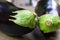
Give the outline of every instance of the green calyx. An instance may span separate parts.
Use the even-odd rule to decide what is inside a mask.
[[[60,28],[60,17],[56,16],[52,14],[46,14],[39,17],[39,26],[41,30],[45,33],[47,33],[55,31]]]
[[[10,17],[17,18],[14,20],[15,19],[10,19],[8,20],[12,21],[18,25],[25,27],[32,28],[30,29],[35,28],[36,24],[36,16],[34,12],[31,12],[27,10],[18,10],[20,11],[16,11],[12,13],[18,13],[15,15]]]

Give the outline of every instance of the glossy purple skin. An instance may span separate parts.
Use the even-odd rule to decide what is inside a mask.
[[[13,4],[6,2],[8,3],[4,3],[0,2],[0,31],[1,31],[6,34],[13,37],[18,37],[26,34],[32,31],[33,31],[33,29],[25,28],[21,26],[19,26],[16,24],[8,20],[8,19],[12,18],[9,16],[13,14],[10,14],[13,12],[11,11],[21,10],[25,10],[22,8],[18,8],[13,5]],[[10,8],[9,6],[14,6],[14,8]]]

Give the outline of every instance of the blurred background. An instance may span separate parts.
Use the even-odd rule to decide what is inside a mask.
[[[37,2],[40,0],[7,0],[7,1],[11,2],[17,6],[18,7],[27,9],[31,11],[34,11],[34,9],[37,4]]]

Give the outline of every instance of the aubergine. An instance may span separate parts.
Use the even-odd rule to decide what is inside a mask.
[[[0,31],[9,36],[12,36],[12,37],[21,37],[22,35],[24,35],[34,30],[35,27],[35,23],[34,22],[35,22],[35,18],[36,17],[34,13],[29,11],[25,11],[26,13],[25,16],[28,17],[28,19],[25,19],[26,21],[25,24],[28,24],[23,26],[23,25],[18,25],[17,23],[14,23],[13,21],[10,21],[9,19],[15,19],[14,17],[11,17],[10,15],[14,16],[14,15],[17,15],[18,14],[19,15],[21,14],[19,12],[17,12],[17,14],[14,13],[14,14],[13,13],[14,11],[25,10],[24,8],[19,8],[15,6],[15,5],[9,2],[0,2]],[[22,16],[24,16],[24,13],[23,13],[24,11],[22,11],[22,13],[21,13],[22,15],[20,17],[16,17],[16,18],[21,18],[21,17],[23,18]],[[33,16],[30,18],[30,16]],[[22,23],[22,22],[24,22],[24,21],[21,22],[21,21],[20,22]],[[31,15],[28,14],[31,14]],[[29,23],[30,23],[30,26]],[[29,17],[28,17],[29,16]],[[33,18],[33,19],[32,19]],[[30,20],[29,19],[30,19]]]
[[[21,11],[21,13],[18,11],[16,15],[19,15],[16,17],[16,19],[13,19],[14,17],[12,17],[12,16],[15,16],[15,15],[12,15],[12,16],[10,15],[10,17],[12,17],[12,18],[10,18],[8,22],[3,22],[3,21],[0,21],[0,24],[2,24],[0,25],[0,29],[3,33],[7,34],[8,36],[12,36],[12,37],[21,37],[21,36],[33,31],[36,26],[36,15],[33,14],[33,12],[27,11],[26,10],[24,11],[23,10],[20,10]],[[12,14],[15,14],[15,13],[12,13]],[[21,20],[19,18],[21,18]],[[17,20],[18,18],[19,20]],[[14,20],[13,22],[12,20]],[[15,22],[15,21],[17,21]],[[20,14],[21,14],[21,15]],[[24,16],[25,15],[25,16]]]
[[[35,11],[38,16],[40,16],[46,14],[47,8],[47,4],[48,0],[39,0],[35,8]]]
[[[48,33],[56,31],[56,30],[60,29],[60,17],[58,16],[56,16],[52,14],[46,14],[39,17],[39,29],[41,29],[44,33]]]

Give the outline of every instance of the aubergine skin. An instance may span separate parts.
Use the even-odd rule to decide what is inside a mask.
[[[46,9],[48,0],[39,0],[35,8],[35,11],[38,16],[44,15],[46,13],[47,7]]]
[[[0,0],[0,21],[4,22],[8,22],[10,20],[7,20],[11,17],[8,15],[13,15],[11,13],[13,12],[11,11],[21,10],[25,10],[23,8],[19,8],[15,6],[15,5],[11,3],[6,1],[7,2],[1,2]]]
[[[18,38],[21,37],[26,34],[33,31],[35,29],[31,29],[26,27],[26,28],[22,26],[17,25],[14,23],[10,21],[11,22],[6,23],[2,22],[0,22],[0,31],[9,36],[10,37]]]
[[[39,28],[45,33],[49,33],[55,31],[60,28],[60,17],[56,16],[52,14],[46,14],[39,17]]]

